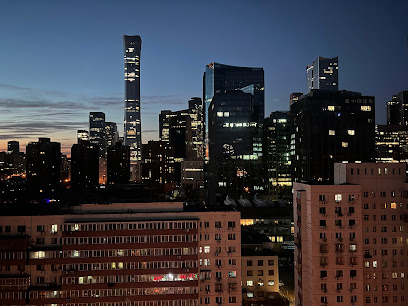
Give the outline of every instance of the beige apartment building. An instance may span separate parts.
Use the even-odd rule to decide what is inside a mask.
[[[43,216],[0,216],[0,305],[83,305],[114,306],[130,305],[145,306],[170,306],[227,305],[241,305],[241,282],[240,213],[235,211],[201,211],[185,209],[182,203],[132,203],[128,204],[81,205],[73,208],[69,213]]]
[[[245,250],[242,254],[242,298],[244,302],[249,305],[252,303],[265,301],[271,298],[273,293],[279,293],[279,279],[278,256],[271,254],[270,250],[266,250],[266,249],[258,252],[251,250]]]
[[[296,305],[408,305],[408,260],[408,186],[406,182],[406,163],[394,164],[358,163],[354,164],[335,164],[335,183],[330,185],[319,183],[294,183],[295,258],[295,283]]]

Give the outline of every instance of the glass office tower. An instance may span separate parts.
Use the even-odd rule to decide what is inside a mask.
[[[309,93],[312,89],[316,89],[334,91],[338,91],[338,57],[330,58],[325,58],[318,56],[312,65],[307,66],[306,70],[307,76],[307,93]]]
[[[258,107],[257,108],[257,115],[261,120],[261,124],[264,117],[264,72],[263,68],[240,67],[221,64],[214,62],[206,65],[206,70],[203,79],[204,84],[203,88],[204,102],[205,130],[206,156],[209,157],[208,144],[209,141],[208,136],[209,123],[208,119],[209,113],[209,107],[214,95],[218,92],[222,93],[229,90],[243,89],[243,88],[251,85],[255,88],[260,90],[259,94],[256,98]]]
[[[125,103],[124,126],[124,139],[125,145],[130,147],[130,160],[132,164],[134,164],[141,160],[141,125],[140,102],[140,63],[141,43],[141,39],[139,35],[131,36],[123,35],[124,49],[125,91]]]

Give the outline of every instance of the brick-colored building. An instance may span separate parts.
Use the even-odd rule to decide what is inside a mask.
[[[294,183],[295,256],[295,271],[296,305],[335,305],[342,303],[349,305],[408,305],[407,257],[408,253],[408,186],[406,182],[406,164],[393,164],[357,163],[355,164],[335,164],[335,175],[334,184],[328,185],[316,183]]]
[[[40,216],[0,216],[0,305],[94,305],[183,306],[205,304],[241,305],[240,230],[240,214],[235,211],[189,211],[180,203],[133,203],[129,204],[83,205],[76,207],[67,214]]]

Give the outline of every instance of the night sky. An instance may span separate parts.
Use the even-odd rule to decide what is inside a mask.
[[[177,110],[186,108],[188,99],[194,96],[202,97],[202,76],[206,64],[214,61],[230,65],[263,67],[265,71],[266,114],[276,110],[289,110],[289,93],[306,90],[306,65],[311,64],[318,55],[325,57],[339,56],[339,88],[376,96],[376,123],[385,123],[385,103],[397,92],[408,89],[408,1],[219,1],[98,1],[2,1],[0,11],[0,149],[5,151],[7,140],[19,140],[22,150],[29,141],[36,141],[38,137],[47,137],[62,143],[62,152],[69,153],[71,145],[76,142],[76,129],[88,129],[88,116],[90,111],[105,111],[107,121],[115,121],[123,137],[123,56],[122,35],[140,35],[142,39],[141,78],[143,142],[158,139],[158,113],[163,109]]]

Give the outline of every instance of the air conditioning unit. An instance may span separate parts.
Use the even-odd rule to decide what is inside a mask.
[[[187,267],[185,270],[185,272],[189,272],[190,271]]]
[[[177,256],[177,259],[181,259],[181,256]]]
[[[189,229],[185,229],[185,232],[189,232]]]

